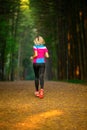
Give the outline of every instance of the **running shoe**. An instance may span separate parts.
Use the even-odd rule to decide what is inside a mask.
[[[39,97],[39,91],[35,91],[35,96],[38,97]]]
[[[40,89],[39,94],[39,98],[43,98],[44,96],[44,90],[42,89]]]

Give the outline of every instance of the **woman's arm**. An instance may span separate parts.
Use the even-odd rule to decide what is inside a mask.
[[[32,60],[36,57],[38,56],[38,55],[37,51],[34,51],[34,55],[29,58]]]
[[[49,58],[49,53],[47,51],[45,54],[46,59],[47,58]]]

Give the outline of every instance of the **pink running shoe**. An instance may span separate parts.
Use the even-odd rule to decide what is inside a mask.
[[[39,94],[39,98],[43,98],[44,96],[44,90],[42,89],[40,89]]]
[[[35,91],[35,96],[38,97],[39,97],[39,91]]]

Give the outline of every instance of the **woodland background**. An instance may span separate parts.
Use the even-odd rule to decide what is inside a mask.
[[[32,80],[34,79],[34,75],[32,65],[32,61],[31,63],[30,57],[33,53],[32,48],[33,44],[33,40],[35,36],[39,35],[43,36],[46,42],[46,45],[49,51],[50,57],[47,61],[46,68],[46,76],[45,76],[47,80],[76,80],[87,81],[87,26],[87,0],[0,0],[0,80],[2,81],[25,80]]]

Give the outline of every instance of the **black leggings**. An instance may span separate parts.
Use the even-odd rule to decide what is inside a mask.
[[[45,63],[33,63],[33,67],[35,75],[35,83],[36,91],[38,91],[39,87],[39,83],[40,81],[40,86],[42,90],[44,87],[44,79],[45,67]]]

